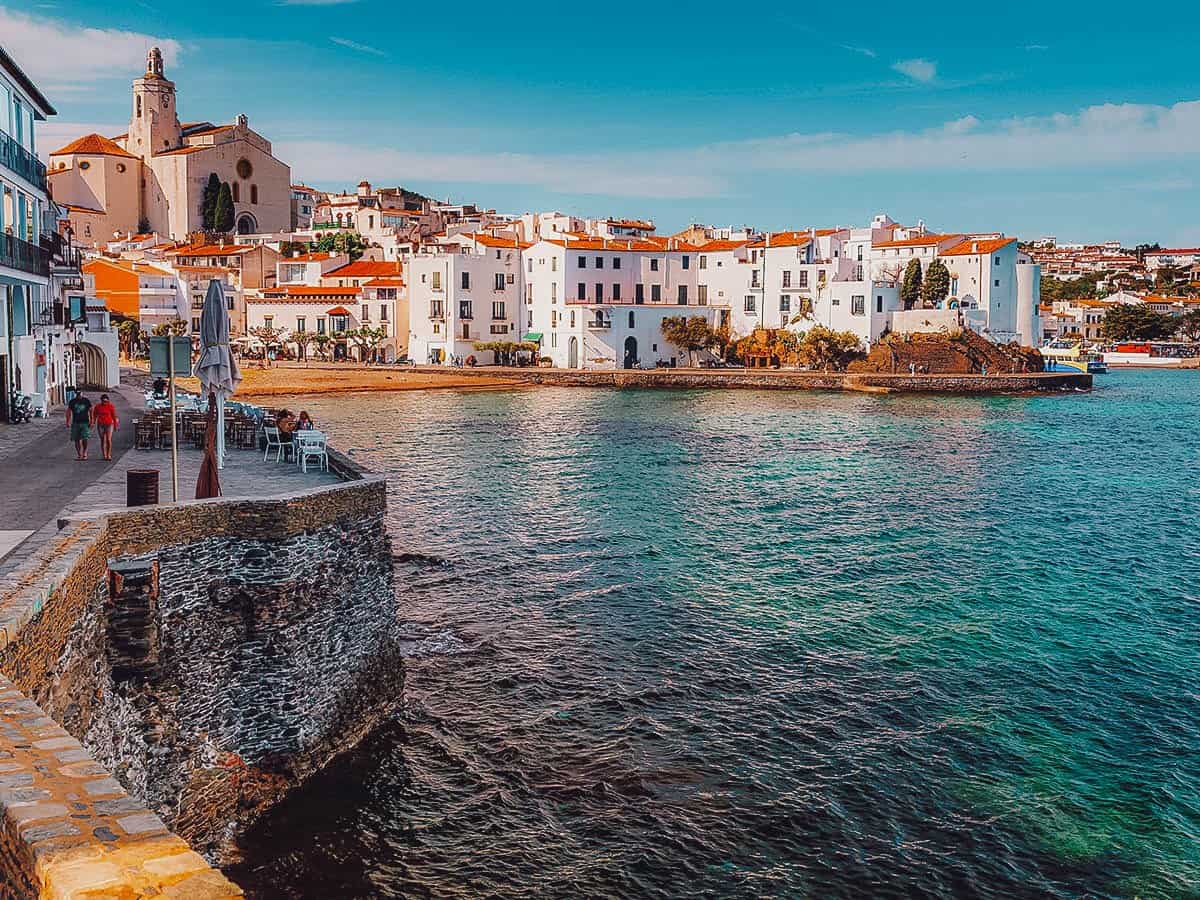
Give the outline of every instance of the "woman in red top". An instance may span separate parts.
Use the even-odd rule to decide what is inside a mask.
[[[119,424],[119,420],[116,408],[111,402],[108,395],[104,394],[97,405],[92,409],[92,421],[97,429],[100,441],[103,459],[112,460],[112,442],[113,434]]]

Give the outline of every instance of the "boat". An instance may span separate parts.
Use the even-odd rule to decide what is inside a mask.
[[[1107,364],[1118,366],[1164,368],[1191,368],[1200,367],[1200,345],[1186,342],[1152,341],[1128,341],[1118,343],[1105,354],[1105,360]]]
[[[1103,355],[1086,348],[1081,341],[1062,339],[1055,339],[1038,348],[1045,362],[1045,372],[1078,372],[1092,374],[1106,374],[1108,370]]]

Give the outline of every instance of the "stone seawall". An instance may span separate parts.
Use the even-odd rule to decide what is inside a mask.
[[[173,874],[154,884],[152,837],[171,855],[190,852],[188,878],[203,874],[214,887],[194,896],[235,896],[238,890],[205,865],[181,838],[215,862],[223,860],[237,831],[397,709],[404,672],[395,639],[396,616],[390,545],[384,526],[386,483],[358,471],[342,457],[344,484],[292,496],[204,501],[120,511],[62,523],[57,540],[0,585],[0,672],[12,681],[0,686],[0,725],[0,882],[23,886],[0,898],[54,895],[55,872],[88,859],[123,886],[139,884],[120,896],[152,896],[183,880]],[[83,777],[120,791],[94,802]],[[47,807],[32,830],[21,811],[32,804]],[[86,815],[104,823],[85,831],[71,820]],[[29,758],[26,769],[8,761],[23,753]],[[32,777],[40,794],[26,795]],[[85,776],[64,771],[79,763]]]
[[[574,387],[709,389],[810,390],[960,394],[987,394],[1082,390],[1092,388],[1092,376],[1080,373],[1037,373],[1002,375],[954,374],[915,375],[880,373],[829,373],[780,370],[728,369],[713,370],[691,369],[619,370],[593,371],[558,369],[484,369],[453,369],[454,376],[476,375],[490,379],[501,377],[510,378],[516,383]]]

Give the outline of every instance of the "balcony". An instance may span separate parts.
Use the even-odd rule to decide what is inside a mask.
[[[0,130],[0,167],[11,171],[33,185],[38,190],[44,193],[46,189],[46,168],[36,157],[17,143],[14,139]]]
[[[28,274],[44,278],[49,277],[50,267],[50,254],[48,250],[17,238],[11,234],[0,235],[0,265],[19,270]]]
[[[605,318],[597,318],[595,319],[587,320],[586,323],[587,327],[593,330],[606,330],[611,328],[611,319]]]
[[[30,302],[30,326],[64,326],[68,324],[68,315],[63,304],[56,301],[39,300]]]

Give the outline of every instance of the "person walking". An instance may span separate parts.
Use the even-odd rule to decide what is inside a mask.
[[[70,439],[75,445],[78,460],[86,460],[90,435],[92,404],[83,393],[79,391],[67,405],[66,421],[70,431]]]
[[[116,408],[111,402],[108,394],[103,394],[92,410],[92,423],[96,429],[99,437],[103,459],[112,460],[112,443],[113,435],[119,424],[119,418]]]

